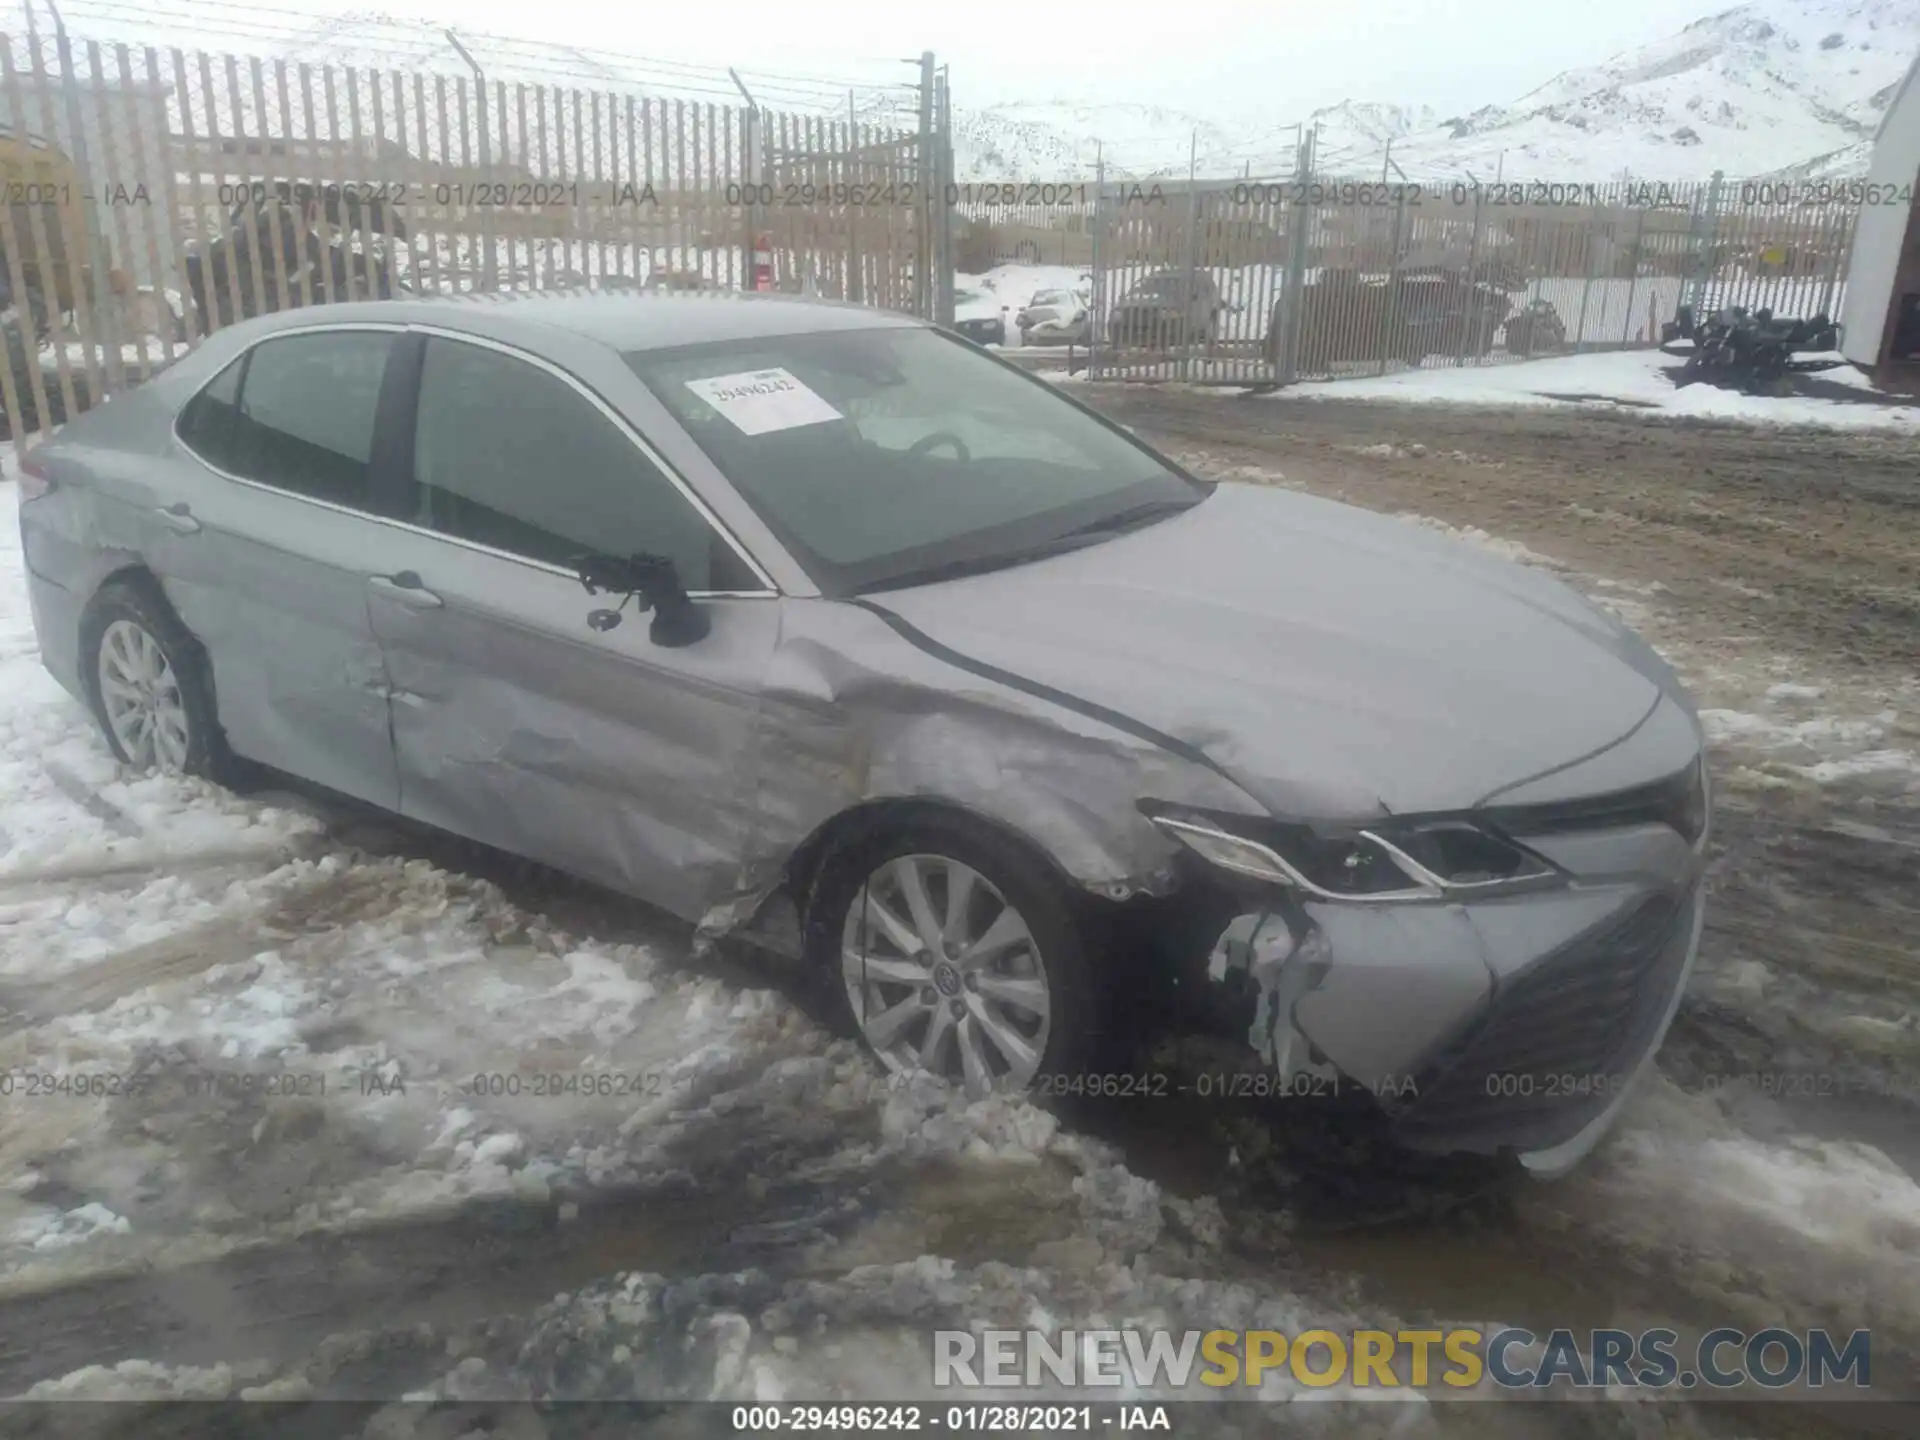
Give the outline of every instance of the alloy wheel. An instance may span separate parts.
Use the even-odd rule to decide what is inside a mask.
[[[871,1049],[896,1073],[926,1071],[962,1085],[969,1094],[1023,1090],[1031,1084],[1046,1051],[1052,1021],[1052,995],[1043,956],[1025,918],[982,874],[958,860],[934,854],[909,854],[886,861],[873,872],[849,906],[842,933],[842,973],[852,1013]]]
[[[129,619],[115,619],[105,628],[99,643],[97,669],[101,701],[109,725],[130,763],[143,767],[152,766],[171,773],[185,771],[190,743],[190,721],[179,679],[160,644],[144,627]]]

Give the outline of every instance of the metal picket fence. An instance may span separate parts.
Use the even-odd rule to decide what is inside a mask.
[[[1289,181],[1100,182],[1092,216],[1093,329],[1087,370],[1091,378],[1240,384],[1377,375],[1409,368],[1492,364],[1550,354],[1653,346],[1679,305],[1767,307],[1782,315],[1837,314],[1859,197],[1840,184],[1829,194],[1719,178],[1697,184],[1566,185],[1381,182],[1305,174]]]
[[[0,305],[10,355],[0,370],[0,405],[17,444],[150,374],[215,329],[264,311],[387,295],[568,288],[785,289],[932,315],[940,299],[931,270],[945,259],[928,146],[921,133],[749,107],[549,85],[489,83],[470,75],[312,65],[200,51],[72,42],[32,34],[0,37]]]

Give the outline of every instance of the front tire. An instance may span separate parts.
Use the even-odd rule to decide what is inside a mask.
[[[228,756],[219,725],[206,660],[197,642],[150,585],[118,580],[103,587],[87,611],[80,636],[88,697],[107,743],[119,762],[137,768],[220,779],[228,769]]]
[[[1032,1090],[1040,1077],[1066,1076],[1084,1069],[1099,1029],[1098,1004],[1070,894],[1039,859],[982,826],[932,817],[901,824],[843,850],[829,861],[815,893],[808,933],[809,958],[831,989],[833,1009],[885,1067],[895,1074],[930,1072],[974,1095]]]

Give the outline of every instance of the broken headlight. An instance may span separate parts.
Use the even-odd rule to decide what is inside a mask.
[[[1484,825],[1465,819],[1395,820],[1368,827],[1330,831],[1303,825],[1234,816],[1218,816],[1148,805],[1141,807],[1158,829],[1214,865],[1234,873],[1296,888],[1322,899],[1373,902],[1453,899],[1559,882],[1564,874],[1542,857]]]

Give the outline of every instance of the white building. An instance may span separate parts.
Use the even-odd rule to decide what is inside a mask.
[[[1877,133],[1867,183],[1866,200],[1857,223],[1841,311],[1843,355],[1885,383],[1920,388],[1920,56],[1916,58],[1890,104]]]

